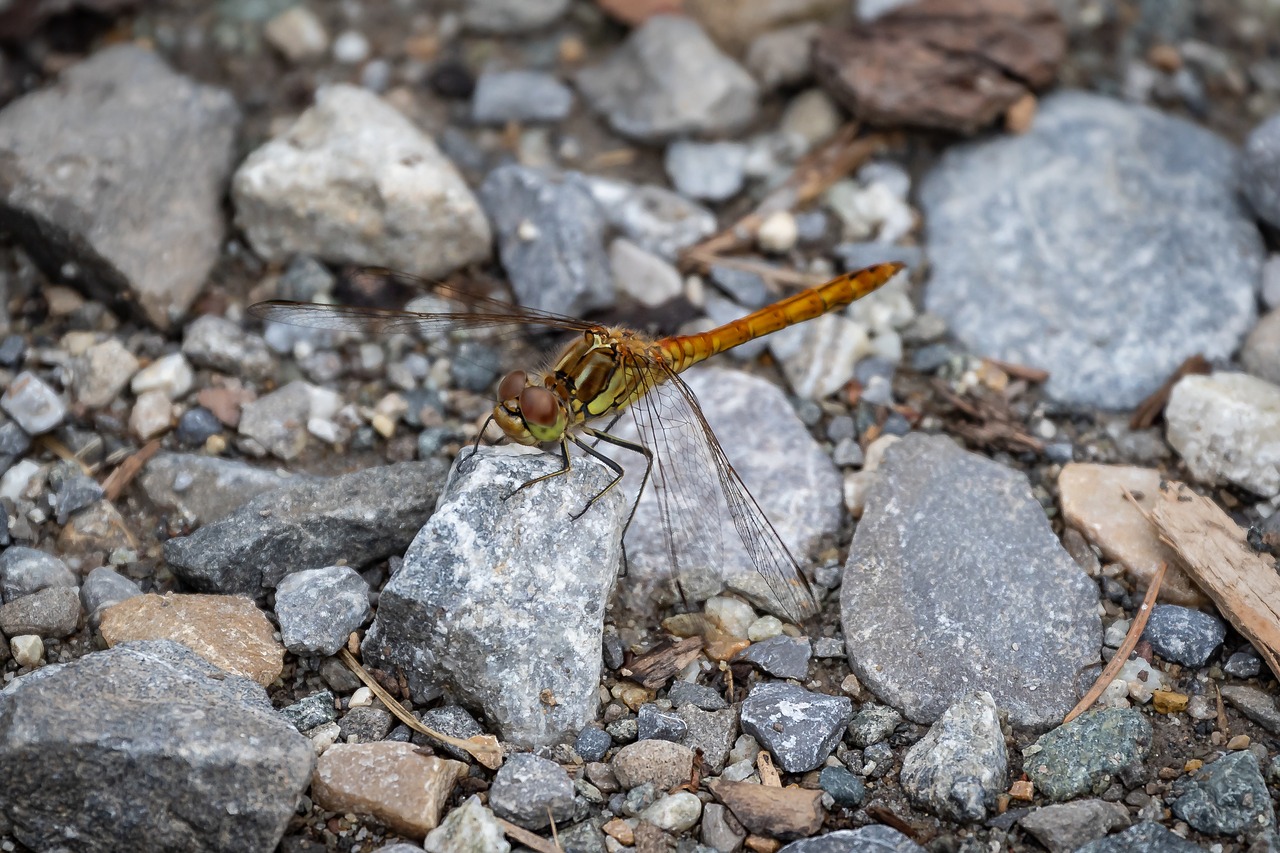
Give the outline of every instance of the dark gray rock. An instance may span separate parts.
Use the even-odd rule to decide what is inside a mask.
[[[262,450],[283,460],[291,460],[302,454],[307,446],[309,435],[308,425],[312,418],[329,419],[340,409],[343,400],[336,392],[301,380],[295,380],[242,406],[238,430],[240,435],[252,440]]]
[[[526,70],[506,71],[490,71],[483,73],[477,78],[472,100],[472,119],[476,124],[505,126],[508,122],[526,123],[552,123],[565,119],[573,106],[573,92],[551,73]]]
[[[458,705],[445,705],[423,711],[419,716],[420,721],[426,726],[440,733],[464,740],[484,733],[483,728],[467,710]],[[431,736],[415,731],[411,738],[414,743],[429,746],[438,751],[442,751],[460,760],[467,761],[471,760],[469,754],[457,747],[443,742]]]
[[[851,809],[858,808],[866,800],[867,790],[865,784],[859,776],[842,767],[828,766],[823,768],[819,776],[819,783],[822,789],[831,796],[837,805]]]
[[[438,461],[402,463],[370,469],[315,482],[294,483],[254,499],[229,516],[199,529],[190,536],[172,539],[164,543],[164,554],[175,574],[198,591],[261,595],[265,589],[278,586],[283,577],[293,572],[340,562],[357,567],[401,553],[434,509],[445,474],[445,465]]]
[[[288,722],[300,732],[305,732],[325,723],[337,720],[334,695],[331,691],[325,690],[310,695],[284,708],[280,712]]]
[[[1102,838],[1114,830],[1128,827],[1130,823],[1129,811],[1124,805],[1096,799],[1087,799],[1037,808],[1020,818],[1017,823],[1052,853],[1071,853],[1089,842]]]
[[[735,142],[717,142],[703,143],[686,140],[677,140],[668,146],[665,155],[665,169],[677,191],[690,198],[712,201],[725,201],[740,192],[745,182],[745,169],[748,153],[747,145]]]
[[[199,292],[220,251],[224,230],[221,206],[240,117],[232,95],[174,73],[155,52],[124,44],[102,50],[64,72],[56,85],[14,101],[0,115],[0,158],[7,164],[0,182],[0,228],[14,234],[48,275],[85,286],[96,297],[166,329],[183,315]]]
[[[1269,791],[1254,754],[1248,749],[1224,755],[1201,769],[1193,776],[1180,778],[1173,786],[1170,805],[1174,814],[1198,831],[1210,835],[1253,835],[1275,827],[1275,815]]]
[[[637,713],[637,740],[656,739],[679,742],[683,739],[687,731],[687,724],[677,714],[661,711],[655,704],[647,703],[640,706]]]
[[[1223,697],[1246,716],[1272,733],[1280,735],[1280,707],[1272,694],[1249,685],[1226,685],[1220,688]]]
[[[724,768],[738,732],[738,713],[734,708],[715,711],[705,711],[691,704],[677,709],[677,715],[687,729],[680,742],[691,749],[701,750],[708,774],[718,775]]]
[[[868,704],[859,709],[853,716],[848,727],[850,738],[854,746],[862,748],[887,740],[902,721],[902,715],[895,709],[884,705]]]
[[[70,515],[95,503],[105,495],[102,487],[91,476],[80,474],[62,480],[54,490],[55,505],[55,519],[59,525],[65,525]]]
[[[778,678],[787,678],[803,681],[807,676],[812,650],[808,639],[803,637],[791,637],[784,634],[772,637],[751,645],[735,656],[734,660],[751,663],[763,671]]]
[[[845,570],[841,596],[842,625],[852,671],[872,692],[916,722],[931,723],[956,696],[975,689],[989,691],[1014,726],[1044,730],[1062,718],[1096,675],[1087,667],[1097,661],[1103,635],[1097,611],[1097,587],[1062,548],[1023,474],[957,447],[949,438],[912,433],[888,448],[853,540]]]
[[[988,692],[976,692],[962,697],[950,706],[934,724],[926,735],[906,752],[898,780],[904,792],[916,805],[944,818],[959,822],[983,820],[996,805],[996,797],[1006,789],[1008,774],[1008,758],[996,704]]]
[[[561,823],[572,817],[574,804],[574,791],[572,783],[565,771],[556,763],[528,753],[519,753],[509,756],[495,776],[489,792],[489,805],[495,814],[527,829],[539,830],[548,826],[551,820]]]
[[[52,586],[77,587],[78,577],[57,557],[32,548],[21,546],[11,546],[0,555],[0,597],[5,603]]]
[[[1077,849],[1074,853],[1204,853],[1204,848],[1184,839],[1157,823],[1151,822],[1142,822],[1131,827],[1123,832],[1091,842]]]
[[[602,761],[612,745],[612,738],[605,730],[589,725],[580,732],[574,743],[575,752],[586,762],[597,762]]]
[[[756,684],[741,707],[741,725],[744,732],[751,735],[774,755],[781,767],[788,772],[806,772],[820,766],[838,743],[852,715],[852,702],[847,698],[815,693],[794,685],[774,682]]]
[[[1060,801],[1103,792],[1117,776],[1122,780],[1136,777],[1152,744],[1152,727],[1139,712],[1128,709],[1104,709],[1085,713],[1071,722],[1049,731],[1037,740],[1034,753],[1024,752],[1024,770],[1039,792],[1050,800]]]
[[[23,371],[9,383],[0,399],[0,406],[27,435],[39,435],[53,429],[62,423],[67,413],[66,403],[48,384],[29,371]]]
[[[1232,654],[1223,665],[1223,670],[1226,674],[1236,678],[1247,679],[1255,677],[1261,672],[1261,658],[1251,651],[1239,651]]]
[[[480,198],[497,234],[500,257],[518,301],[524,306],[577,316],[585,312],[611,306],[614,299],[613,278],[605,246],[605,222],[587,186],[576,172],[560,176],[512,163],[492,170],[480,188]]]
[[[299,655],[332,655],[345,645],[351,633],[361,627],[371,614],[368,583],[350,566],[331,566],[292,573],[281,580],[276,592],[275,612],[279,621],[282,641],[288,650]]]
[[[1142,638],[1151,644],[1153,650],[1167,660],[1191,667],[1200,667],[1204,665],[1225,639],[1226,626],[1220,619],[1201,611],[1176,605],[1157,604],[1153,609],[1143,633]]]
[[[382,707],[367,705],[350,708],[338,722],[343,740],[350,743],[372,743],[385,739],[392,728],[394,720],[390,713]]]
[[[575,82],[591,108],[602,115],[616,132],[639,141],[658,142],[684,135],[731,133],[747,125],[758,113],[759,87],[743,68],[719,50],[692,17],[656,15],[632,31],[622,46],[610,52],[604,62],[581,69]]]
[[[75,633],[81,613],[80,596],[78,588],[74,586],[51,586],[0,605],[0,633],[9,637],[32,634],[47,638],[61,638]]]
[[[255,381],[261,381],[270,377],[274,370],[275,361],[265,341],[258,335],[248,332],[239,324],[222,317],[205,313],[186,326],[181,351],[193,365]]]
[[[887,741],[880,741],[866,747],[863,751],[863,758],[864,762],[863,773],[869,778],[876,779],[886,776],[893,766],[895,759],[893,750]]]
[[[1253,323],[1264,248],[1256,228],[1237,195],[1237,156],[1230,144],[1196,124],[1144,107],[1080,92],[1062,92],[1043,99],[1030,132],[952,147],[924,181],[919,195],[929,227],[928,254],[934,271],[924,298],[927,310],[942,315],[958,338],[975,352],[1049,370],[1048,394],[1061,401],[1119,409],[1131,407],[1157,388],[1187,356],[1200,352],[1212,361],[1230,358]]]
[[[155,850],[218,851],[271,850],[277,845],[311,776],[313,747],[273,709],[263,689],[249,679],[227,674],[175,642],[126,643],[107,651],[91,653],[67,665],[49,666],[15,680],[0,695],[0,785],[6,793],[0,804],[19,842],[35,849],[65,848],[71,838],[79,851]]]
[[[667,697],[676,708],[688,704],[707,711],[715,711],[727,708],[728,704],[718,691],[706,686],[678,679],[669,686]]]
[[[924,853],[925,849],[900,832],[885,825],[875,824],[852,830],[838,830],[825,835],[796,841],[781,848],[777,853]]]
[[[153,457],[146,465],[138,482],[149,500],[160,510],[177,514],[190,523],[207,524],[223,519],[256,497],[291,484],[313,480],[309,477],[298,480],[273,468],[258,467],[239,461],[197,454],[183,454],[162,452]]]
[[[615,488],[575,520],[572,516],[611,482],[611,471],[590,458],[576,459],[570,472],[515,491],[533,478],[561,470],[559,457],[519,447],[483,448],[473,455],[469,447],[460,454],[438,508],[406,553],[404,564],[381,593],[377,615],[363,645],[367,663],[390,669],[402,669],[412,692],[447,686],[463,705],[482,712],[502,739],[525,747],[560,742],[594,719],[598,701],[604,607],[621,564],[620,536],[626,513],[623,495]]]
[[[99,566],[90,571],[80,589],[81,605],[91,627],[96,628],[103,612],[111,606],[132,597],[142,594],[138,584],[106,566]]]
[[[199,405],[183,412],[178,421],[175,434],[180,443],[188,447],[204,445],[208,438],[221,432],[223,427],[214,414],[209,410]]]

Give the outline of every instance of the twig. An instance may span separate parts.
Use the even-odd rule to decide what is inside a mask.
[[[137,475],[145,464],[156,454],[160,447],[160,441],[156,439],[149,442],[118,465],[105,480],[102,485],[106,499],[114,502],[128,485]]]
[[[748,258],[718,255],[695,247],[688,250],[685,254],[686,259],[706,267],[719,266],[754,273],[767,281],[802,288],[809,288],[823,283],[828,277],[799,272]]]
[[[1153,426],[1162,413],[1168,402],[1173,386],[1185,376],[1193,374],[1209,374],[1213,368],[1202,355],[1196,354],[1186,359],[1162,385],[1136,407],[1131,417],[1129,425],[1131,430],[1145,429]]]
[[[555,842],[550,841],[537,835],[502,818],[496,818],[499,824],[505,834],[539,853],[563,853],[563,849]]]
[[[502,765],[502,752],[496,738],[491,735],[479,735],[466,739],[456,738],[434,730],[424,725],[405,709],[385,691],[345,647],[338,651],[338,656],[394,715],[409,728],[466,752],[488,769],[496,769]]]
[[[86,463],[63,442],[51,434],[42,434],[35,441],[64,461],[71,461],[76,463],[84,474],[91,475],[94,471]]]
[[[1023,379],[1029,382],[1039,384],[1046,382],[1051,375],[1047,370],[991,357],[986,357],[982,360],[1013,377]]]

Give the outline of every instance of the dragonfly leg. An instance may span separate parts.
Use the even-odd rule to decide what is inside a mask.
[[[534,478],[520,485],[503,499],[506,500],[530,486],[549,479],[567,474],[572,470],[567,437],[562,435],[560,443],[563,467],[555,471]],[[575,520],[580,516],[574,516]]]
[[[583,431],[597,439],[597,443],[602,440],[620,447],[643,455],[646,460],[646,467],[636,499],[632,506],[623,529],[623,540],[634,518],[640,498],[643,494],[651,474],[653,463],[653,451],[643,444],[620,438],[605,431],[587,428]],[[618,472],[617,478],[588,502],[585,512],[591,505],[621,481],[623,473],[619,464],[582,443],[576,442],[595,456],[603,460]]]
[[[477,453],[483,436],[489,425],[494,419],[491,413],[480,429],[472,446],[472,452],[463,461],[464,463],[473,459]]]

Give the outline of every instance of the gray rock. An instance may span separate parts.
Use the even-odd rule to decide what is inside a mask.
[[[712,212],[674,192],[655,185],[639,185],[602,177],[584,176],[593,198],[602,210],[609,224],[643,249],[675,263],[682,251],[714,233],[717,227],[717,220]]]
[[[883,705],[869,704],[863,706],[851,719],[848,729],[851,741],[857,748],[865,748],[874,744],[887,740],[902,721],[902,716],[896,709]]]
[[[75,633],[81,613],[79,589],[74,586],[51,586],[0,605],[0,633],[9,637],[29,634],[47,638],[61,638]]]
[[[307,426],[311,418],[329,419],[341,408],[341,398],[333,391],[298,379],[243,406],[238,428],[240,434],[253,440],[267,452],[284,460],[294,459],[305,450],[309,434]]]
[[[808,639],[801,637],[791,637],[784,634],[769,638],[751,645],[735,656],[734,660],[751,663],[763,671],[778,678],[787,678],[803,681],[807,676],[812,650]]]
[[[1152,727],[1139,712],[1128,709],[1104,709],[1085,713],[1071,722],[1049,731],[1038,739],[1031,752],[1024,750],[1024,770],[1039,792],[1052,801],[1062,801],[1090,794],[1100,794],[1112,783],[1113,777],[1136,778],[1152,743]]]
[[[1153,609],[1143,633],[1142,638],[1151,644],[1153,650],[1166,660],[1192,667],[1203,667],[1225,639],[1226,627],[1221,620],[1210,614],[1197,610],[1176,605],[1157,604]]]
[[[1225,685],[1220,688],[1222,696],[1248,718],[1274,734],[1280,734],[1280,707],[1272,694],[1249,685]]]
[[[924,297],[927,309],[943,316],[959,339],[975,352],[1049,370],[1046,390],[1056,400],[1118,409],[1131,407],[1157,388],[1186,357],[1199,352],[1211,360],[1229,358],[1254,322],[1255,292],[1263,259],[1262,240],[1236,193],[1236,153],[1228,143],[1195,124],[1148,108],[1080,92],[1062,92],[1043,99],[1030,132],[951,148],[925,180],[919,194],[929,228],[928,253],[934,271]]]
[[[481,208],[454,166],[408,118],[370,91],[345,84],[321,88],[314,104],[283,134],[250,154],[235,174],[232,190],[236,219],[255,251],[265,259],[282,261],[299,252],[336,263],[377,264],[427,277],[441,277],[464,265],[488,258],[492,235]]]
[[[83,474],[77,474],[61,480],[56,486],[54,496],[55,519],[59,525],[65,525],[72,514],[92,505],[103,498],[105,493],[102,487],[90,476]]]
[[[51,387],[30,371],[24,371],[11,381],[0,398],[0,406],[21,428],[27,435],[39,435],[49,431],[61,424],[67,413],[66,404]]]
[[[527,32],[545,27],[560,17],[569,5],[569,0],[470,0],[463,6],[462,18],[466,28],[480,32],[509,35]]]
[[[732,465],[792,554],[799,560],[838,529],[843,512],[839,476],[830,459],[796,416],[784,394],[774,385],[738,371],[698,367],[683,374]],[[700,522],[675,531],[675,544],[682,560],[681,584],[687,601],[700,601],[727,586],[786,619],[796,608],[794,592],[769,585],[755,570],[717,490],[708,482],[705,489],[693,483],[681,503],[700,516]],[[650,612],[656,606],[676,599],[669,579],[671,568],[657,499],[649,488],[639,502],[627,539],[628,574],[618,599],[635,613]],[[622,458],[628,472],[623,488],[632,499],[643,471],[643,461]],[[632,419],[624,417],[614,429],[619,437],[636,439],[639,433]],[[675,440],[687,460],[690,445],[683,430]],[[695,454],[708,469],[712,464],[705,454]]]
[[[1280,226],[1280,115],[1275,115],[1256,127],[1249,135],[1243,151],[1241,166],[1240,186],[1256,213],[1273,226]]]
[[[483,727],[462,706],[446,705],[426,710],[419,715],[420,721],[426,726],[440,733],[464,740],[484,733]],[[422,733],[414,732],[411,741],[423,745],[427,745],[438,751],[442,751],[460,760],[470,760],[469,754],[459,748]]]
[[[1274,309],[1262,317],[1247,337],[1240,353],[1240,361],[1247,371],[1256,376],[1274,384],[1280,385],[1280,309]]]
[[[1144,821],[1131,827],[1123,832],[1091,842],[1077,849],[1074,853],[1204,853],[1204,848],[1184,839],[1157,823]]]
[[[339,722],[341,737],[347,743],[373,743],[385,739],[393,726],[394,721],[390,713],[382,707],[367,705],[350,708]]]
[[[746,835],[746,831],[726,807],[717,803],[709,803],[704,806],[702,819],[699,830],[699,836],[703,844],[720,853],[731,853],[740,849]]]
[[[234,851],[274,849],[294,812],[296,801],[311,780],[313,747],[274,711],[263,689],[248,679],[227,674],[173,641],[126,643],[107,651],[91,653],[69,664],[49,666],[15,680],[0,695],[0,784],[7,793],[0,805],[19,842],[37,850],[64,847],[72,837],[78,851],[142,850]]]
[[[675,714],[662,712],[657,706],[651,703],[647,703],[640,706],[637,713],[638,740],[656,739],[679,742],[684,738],[688,729],[687,725],[681,717]]]
[[[56,586],[76,588],[78,581],[77,576],[57,557],[29,547],[11,546],[0,555],[0,600],[10,602],[43,589]]]
[[[634,29],[624,43],[599,64],[582,69],[576,79],[577,86],[593,110],[602,114],[617,133],[644,142],[658,142],[684,135],[733,133],[750,123],[758,112],[759,88],[748,72],[718,49],[693,18],[658,14]]]
[[[519,753],[509,756],[496,774],[489,791],[489,804],[495,814],[527,829],[539,830],[548,826],[552,820],[560,824],[573,816],[574,792],[572,783],[565,771],[554,762],[528,753]]]
[[[334,694],[327,689],[310,695],[280,710],[281,715],[300,732],[306,732],[320,725],[335,721],[337,717]]]
[[[627,791],[643,787],[666,790],[688,780],[694,764],[695,753],[687,747],[667,741],[647,740],[629,744],[618,750],[612,758],[611,765],[619,785]],[[639,807],[647,806],[648,801]]]
[[[877,242],[845,242],[834,247],[833,252],[840,261],[842,270],[855,271],[881,263],[896,262],[905,264],[908,268],[917,269],[924,263],[924,252],[917,246],[901,246],[889,243]]]
[[[1124,805],[1099,799],[1088,799],[1037,808],[1020,818],[1017,824],[1053,853],[1071,853],[1086,844],[1100,838],[1117,829],[1127,828],[1130,823],[1129,811]]]
[[[603,760],[608,751],[612,746],[612,738],[605,730],[589,725],[580,732],[574,743],[575,752],[586,762],[598,762]]]
[[[115,400],[139,368],[139,361],[117,338],[110,338],[90,347],[72,362],[71,388],[76,400],[82,405],[91,408],[103,407]]]
[[[332,655],[345,645],[351,633],[361,627],[370,615],[369,584],[350,566],[332,566],[323,568],[305,570],[286,575],[276,589],[275,612],[279,621],[282,641],[288,650],[299,655]]]
[[[734,302],[750,309],[762,307],[771,301],[772,294],[765,280],[759,273],[737,269],[722,265],[712,265],[709,271],[710,278],[717,287],[731,297]]]
[[[480,196],[497,232],[500,256],[518,301],[527,307],[575,315],[613,305],[614,287],[605,245],[605,225],[600,211],[578,173],[559,176],[512,163],[492,170],[480,188]]]
[[[678,679],[669,686],[667,697],[672,704],[678,708],[683,705],[690,705],[706,711],[715,711],[727,708],[728,704],[718,691],[706,686]]]
[[[701,750],[708,774],[718,775],[724,768],[738,732],[738,712],[733,709],[706,711],[692,705],[687,705],[677,710],[677,715],[687,729],[680,743],[694,750]]]
[[[852,809],[861,806],[866,799],[867,789],[861,778],[857,775],[842,767],[832,766],[825,766],[819,776],[819,783],[823,791],[830,795],[836,804],[843,807]]]
[[[931,723],[957,695],[976,689],[989,691],[1015,727],[1044,729],[1061,719],[1096,675],[1083,668],[1096,662],[1102,638],[1096,587],[1061,546],[1023,474],[959,448],[947,437],[912,434],[893,444],[886,453],[853,540],[843,580],[841,604],[843,630],[852,670],[874,694],[916,722]]]
[[[1192,776],[1179,778],[1174,785],[1170,805],[1174,814],[1198,831],[1210,835],[1253,835],[1275,826],[1275,815],[1269,791],[1254,754],[1249,749],[1227,754],[1208,764]]]
[[[916,805],[944,818],[959,822],[983,820],[996,805],[996,797],[1006,789],[1008,772],[1008,758],[995,701],[988,692],[976,692],[963,696],[951,705],[933,725],[925,736],[908,750],[903,759],[899,782],[904,792]]]
[[[367,664],[402,670],[414,693],[445,685],[465,706],[482,711],[502,739],[526,747],[559,742],[594,719],[597,710],[604,608],[621,563],[620,536],[626,512],[621,492],[611,489],[578,518],[572,518],[611,482],[611,471],[589,458],[576,460],[570,472],[521,489],[531,479],[561,470],[560,458],[518,446],[462,451],[435,513],[413,542],[402,566],[381,593],[377,615],[364,643]]]
[[[684,291],[684,282],[679,270],[665,260],[624,238],[617,238],[610,243],[609,250],[610,267],[619,291],[646,306],[657,306],[682,296]]]
[[[429,853],[509,853],[511,847],[504,836],[503,830],[491,810],[482,804],[478,795],[473,795],[459,806],[450,810],[438,827],[427,834],[422,846]],[[402,853],[417,853],[421,848],[404,845],[413,848]]]
[[[505,126],[508,122],[527,123],[553,123],[564,119],[570,112],[573,102],[573,92],[553,75],[545,72],[522,70],[490,71],[483,73],[477,78],[472,100],[472,121],[478,124]]]
[[[160,452],[147,463],[138,482],[149,500],[161,511],[175,513],[190,523],[207,524],[223,519],[254,498],[294,483],[313,480],[309,476],[299,480],[276,469],[261,468],[239,461],[197,454],[184,454]]]
[[[732,142],[702,143],[678,139],[667,147],[664,162],[666,171],[677,191],[691,198],[712,201],[724,201],[738,194],[745,184],[745,168],[748,150],[742,143]]]
[[[245,331],[241,325],[222,317],[206,314],[197,318],[185,329],[182,352],[193,364],[253,381],[261,381],[270,377],[274,370],[274,359],[264,340],[259,336]]]
[[[156,53],[131,45],[119,45],[101,50],[61,74],[58,84],[10,103],[0,115],[0,156],[7,164],[0,186],[0,228],[14,234],[49,276],[83,285],[96,297],[166,329],[184,314],[199,292],[220,252],[224,233],[222,203],[240,117],[231,94],[174,73]]]
[[[293,483],[250,501],[227,518],[201,527],[192,535],[164,542],[164,555],[176,575],[197,591],[261,595],[265,589],[276,587],[287,574],[316,566],[333,565],[342,560],[355,568],[401,553],[433,511],[445,476],[445,466],[439,461],[398,463],[313,482]]]
[[[781,767],[788,772],[806,772],[820,766],[838,743],[852,715],[851,699],[811,692],[795,685],[777,682],[756,684],[741,707],[741,725],[744,732],[751,735],[774,755]]]
[[[825,835],[796,841],[781,848],[777,853],[924,853],[925,849],[900,832],[885,825],[874,824],[851,830],[838,830]]]
[[[129,598],[142,594],[138,585],[133,581],[121,575],[109,567],[99,566],[90,571],[80,588],[80,598],[83,611],[87,616],[89,625],[96,629],[102,614],[106,609]]]
[[[1280,387],[1244,373],[1217,373],[1210,376],[1186,376],[1173,387],[1165,413],[1167,437],[1196,479],[1208,483],[1233,482],[1266,497],[1280,495]]]
[[[813,41],[823,26],[815,20],[768,31],[755,38],[748,47],[745,58],[745,65],[768,92],[786,86],[796,86],[806,81],[812,74]]]
[[[1226,674],[1236,678],[1247,679],[1255,677],[1261,672],[1261,660],[1259,656],[1251,651],[1240,651],[1232,654],[1223,665],[1223,670]]]

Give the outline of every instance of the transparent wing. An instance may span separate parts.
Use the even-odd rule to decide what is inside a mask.
[[[635,365],[635,369],[649,371],[658,385],[630,407],[641,441],[653,451],[654,459],[650,485],[654,492],[670,566],[685,599],[703,597],[709,572],[717,584],[741,572],[724,564],[723,519],[730,519],[748,558],[763,585],[747,583],[739,585],[744,591],[757,590],[753,597],[764,606],[799,624],[817,611],[816,601],[797,563],[725,455],[689,386],[664,365]]]

